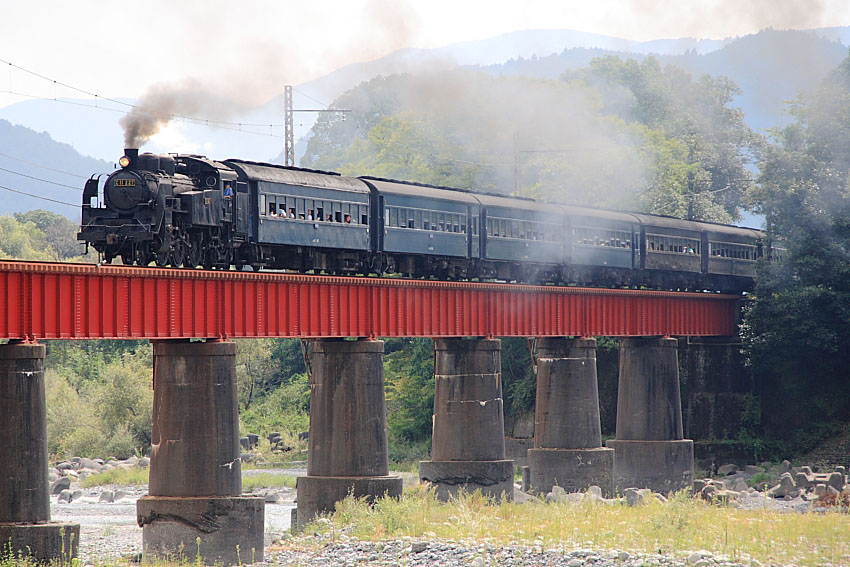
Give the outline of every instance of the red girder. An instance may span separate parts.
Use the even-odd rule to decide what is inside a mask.
[[[5,315],[0,321],[0,339],[139,339],[256,337],[529,336],[706,336],[735,334],[740,297],[716,294],[502,284],[321,276],[252,272],[183,270],[80,264],[0,261],[0,307]]]

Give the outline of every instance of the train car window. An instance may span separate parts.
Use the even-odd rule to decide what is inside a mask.
[[[467,215],[461,215],[460,218],[460,232],[466,234],[467,232]]]
[[[475,216],[473,216],[472,221],[472,227],[473,235],[477,236],[478,234],[478,218]]]
[[[305,219],[305,203],[303,198],[296,198],[296,213],[299,219]]]
[[[416,210],[415,213],[414,220],[414,224],[415,228],[419,229],[423,228],[423,212],[420,210]]]
[[[267,214],[267,198],[265,194],[260,194],[259,199],[260,199],[259,204],[260,215],[262,216],[266,216]]]
[[[285,218],[287,217],[286,213],[285,204],[283,203],[279,203],[279,207],[278,216],[281,218]]]
[[[269,196],[268,199],[268,209],[269,215],[274,216],[276,216],[276,201],[274,196]]]
[[[316,208],[316,220],[322,221],[326,220],[324,212],[325,210],[326,209],[322,206]]]

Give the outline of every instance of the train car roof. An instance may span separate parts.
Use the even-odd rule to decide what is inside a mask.
[[[475,204],[479,203],[474,194],[460,190],[456,190],[427,185],[395,181],[367,176],[359,178],[374,186],[378,191],[391,194],[435,199],[458,202],[469,204]]]
[[[229,159],[224,162],[229,166],[241,172],[249,178],[254,180],[301,186],[361,193],[369,193],[369,188],[360,179],[342,176],[336,173],[288,167],[271,164],[252,162],[235,159]]]
[[[483,206],[502,207],[529,210],[541,213],[550,214],[559,214],[555,207],[550,203],[539,202],[528,198],[518,198],[514,197],[489,194],[475,193],[474,195]]]
[[[581,216],[586,217],[601,218],[609,220],[614,220],[631,223],[640,222],[635,214],[629,212],[601,209],[599,208],[560,204],[559,206],[570,216]]]

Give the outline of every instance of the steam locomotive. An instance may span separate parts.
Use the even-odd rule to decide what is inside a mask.
[[[752,288],[755,262],[764,255],[781,256],[781,249],[769,248],[759,230],[644,214],[608,211],[371,177],[350,178],[334,173],[232,159],[219,162],[195,155],[157,155],[128,148],[120,161],[121,168],[108,176],[102,186],[97,175],[88,180],[83,191],[82,224],[77,238],[93,246],[108,264],[117,256],[126,264],[215,269],[251,267],[344,274],[370,274],[449,279],[495,279],[520,282],[609,286],[645,286],[666,289],[707,290],[738,293]]]

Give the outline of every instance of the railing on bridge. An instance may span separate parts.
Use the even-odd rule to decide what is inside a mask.
[[[741,297],[716,294],[461,282],[319,276],[257,272],[183,270],[82,264],[0,261],[0,308],[5,315],[0,320],[0,339],[141,339],[259,337],[397,337],[512,336],[706,336],[735,334]]]

